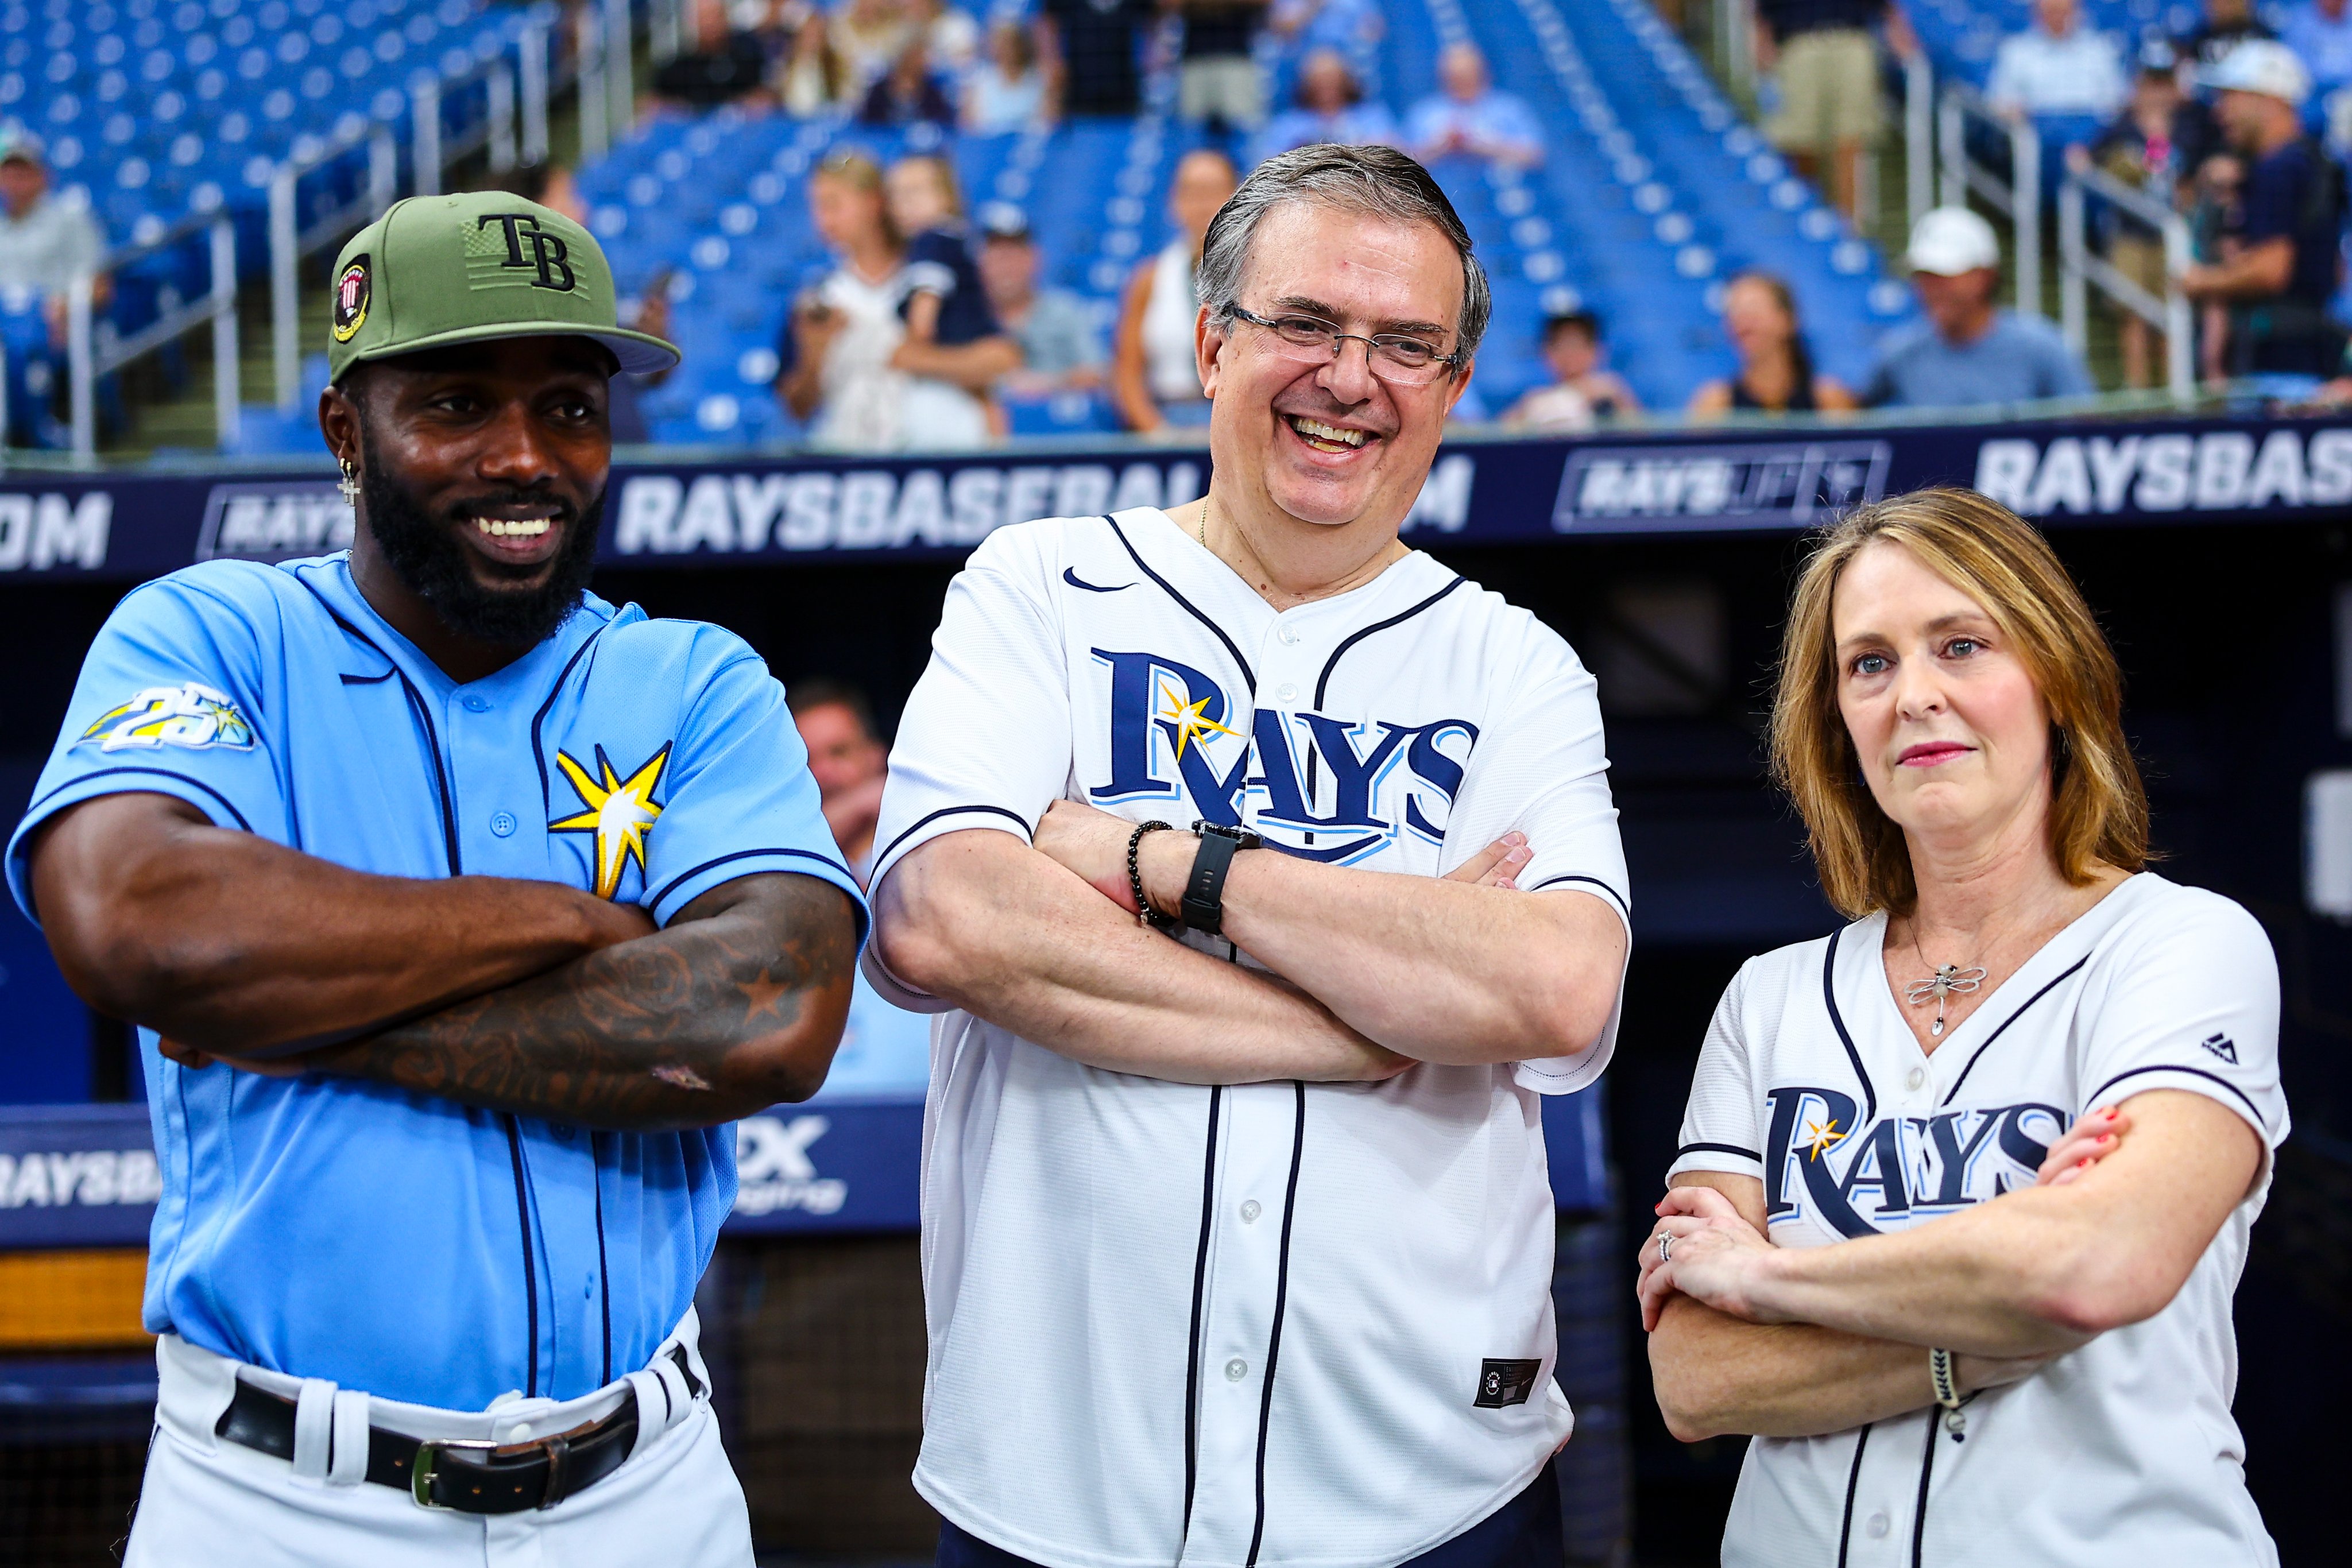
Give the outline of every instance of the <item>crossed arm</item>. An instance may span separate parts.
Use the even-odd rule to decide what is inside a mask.
[[[283,1076],[312,1071],[357,1077],[469,1103],[605,1128],[649,1130],[716,1125],[777,1101],[805,1098],[822,1081],[846,1016],[856,943],[847,896],[814,878],[756,873],[710,889],[659,931],[641,910],[553,883],[476,876],[425,880],[359,873],[252,835],[214,828],[194,808],[168,796],[121,793],[80,804],[45,827],[32,852],[33,889],[51,946],[68,981],[96,1009],[158,1030],[175,1060]]]
[[[2151,1317],[2172,1300],[2261,1168],[2261,1140],[2237,1114],[2202,1095],[2159,1089],[2080,1121],[2052,1150],[2038,1184],[1904,1232],[1801,1249],[1766,1240],[1762,1184],[1750,1176],[1696,1174],[1659,1205],[1660,1221],[1643,1246],[1640,1293],[1655,1389],[1670,1429],[1685,1441],[1729,1432],[1794,1437],[1839,1431],[1931,1404],[1924,1350],[1937,1345],[1958,1353],[1957,1374],[1964,1390],[2008,1384],[2102,1333]],[[1671,1261],[1659,1261],[1657,1235],[1673,1235]]]
[[[1623,925],[1606,904],[1580,893],[1522,894],[1511,882],[1530,853],[1512,834],[1443,880],[1349,870],[1260,850],[1235,856],[1223,895],[1224,935],[1267,969],[1255,971],[1178,944],[1138,925],[1125,867],[1129,822],[1084,806],[1056,801],[1039,826],[1034,848],[992,829],[946,834],[918,848],[889,872],[877,893],[877,937],[884,964],[899,978],[1074,1060],[1111,1070],[1196,1083],[1385,1079],[1418,1061],[1496,1062],[1574,1054],[1597,1040],[1613,1006],[1624,947]],[[1190,833],[1147,835],[1140,862],[1147,894],[1160,910],[1176,909],[1196,844]]]

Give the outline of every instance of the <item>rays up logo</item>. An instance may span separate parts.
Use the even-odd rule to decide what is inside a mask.
[[[1845,1238],[1877,1234],[1975,1204],[2032,1182],[2051,1144],[2069,1124],[2065,1112],[2033,1102],[1997,1107],[1947,1109],[1927,1117],[1880,1117],[1863,1129],[1854,1097],[1829,1088],[1781,1085],[1768,1094],[1770,1115],[1764,1160],[1768,1221],[1806,1212]]]
[[[1260,707],[1244,730],[1220,684],[1200,670],[1156,653],[1089,650],[1108,670],[1111,778],[1087,791],[1094,802],[1187,799],[1202,820],[1236,826],[1245,819],[1272,843],[1307,858],[1342,864],[1365,859],[1407,832],[1439,844],[1479,732],[1469,720],[1447,718],[1415,726]]]

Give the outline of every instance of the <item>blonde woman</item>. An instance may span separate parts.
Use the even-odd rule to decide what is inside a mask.
[[[1754,1434],[1723,1544],[1725,1564],[2241,1565],[2278,1561],[2242,1476],[2231,1302],[2288,1116],[2277,1073],[2278,976],[2263,931],[2238,904],[2147,872],[2147,803],[2122,731],[2117,664],[2077,590],[2037,532],[1975,493],[1935,489],[1864,507],[1833,528],[1801,575],[1786,634],[1773,725],[1774,768],[1806,820],[1822,889],[1853,924],[1750,961],[1729,987],[1708,1032],[1659,1222],[1642,1246],[1640,1293],[1659,1404],[1677,1437]]]

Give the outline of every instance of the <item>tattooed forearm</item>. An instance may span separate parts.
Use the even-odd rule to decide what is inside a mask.
[[[377,1081],[463,1103],[604,1128],[646,1130],[714,1125],[780,1101],[803,1099],[821,1083],[846,1016],[856,950],[854,915],[845,894],[814,878],[772,873],[741,879],[708,893],[656,935],[607,947],[558,969],[306,1059],[309,1069]]]

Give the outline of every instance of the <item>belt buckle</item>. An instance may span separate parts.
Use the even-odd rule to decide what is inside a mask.
[[[452,1449],[489,1451],[507,1446],[489,1439],[456,1439],[436,1440],[419,1439],[411,1479],[413,1500],[421,1507],[440,1511],[459,1511],[431,1500],[430,1484],[435,1473],[435,1462],[442,1452]]]

